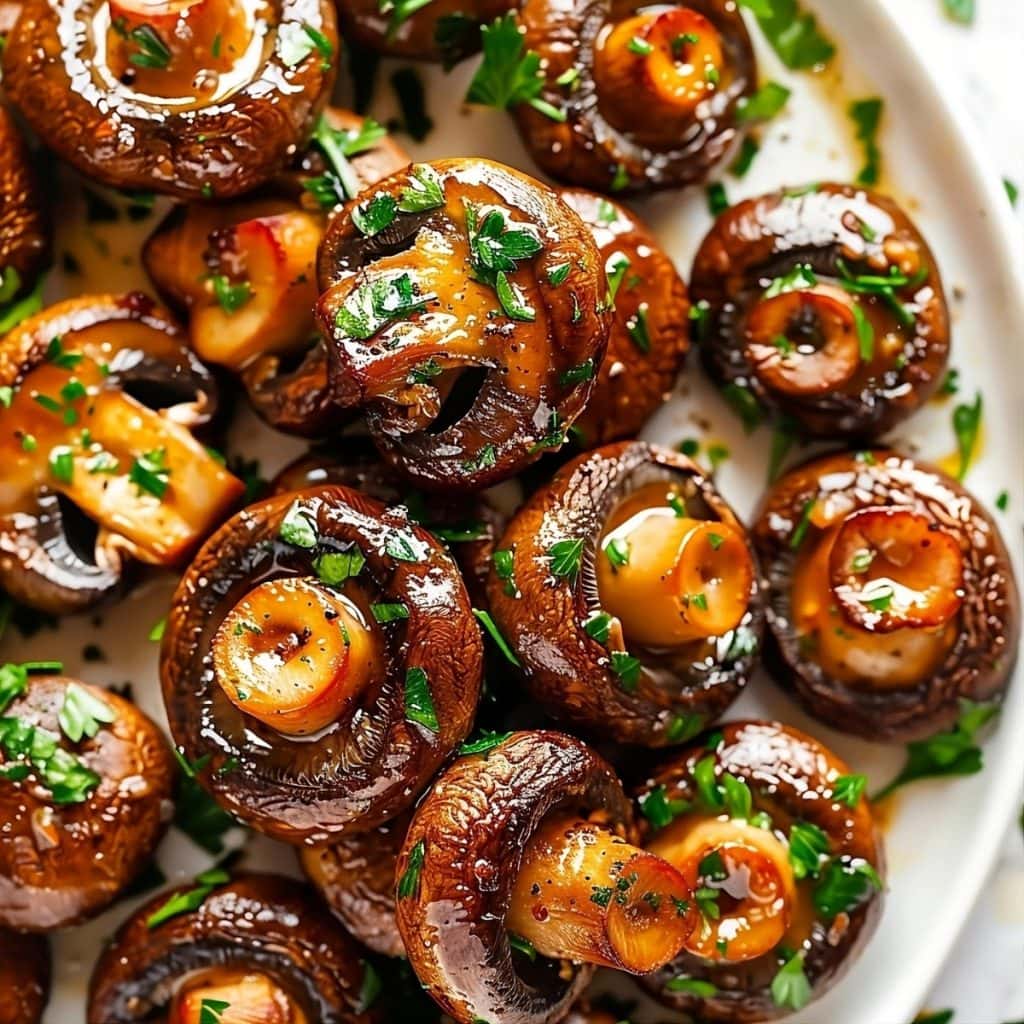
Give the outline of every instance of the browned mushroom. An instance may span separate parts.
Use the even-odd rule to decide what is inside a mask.
[[[0,839],[0,927],[43,932],[82,921],[107,907],[134,878],[153,852],[170,818],[174,768],[171,752],[158,727],[130,702],[99,688],[57,675],[28,675],[34,669],[61,671],[59,666],[25,664],[0,667],[0,815],[5,823]]]
[[[371,1005],[373,989],[369,967],[361,960],[358,948],[304,886],[286,878],[265,874],[243,875],[231,880],[225,872],[215,870],[199,875],[194,884],[155,897],[123,924],[96,964],[90,986],[87,1024],[123,1024],[159,1020],[174,1024],[207,1024],[214,1005],[218,1024],[367,1024],[382,1019]]]
[[[49,227],[42,196],[35,179],[28,150],[11,115],[0,105],[0,324],[4,319],[4,307],[19,295],[33,280],[46,263],[49,253]],[[0,334],[6,327],[0,326]]]
[[[258,187],[280,171],[310,131],[332,88],[337,38],[333,5],[323,0],[283,0],[280,4],[259,7],[245,0],[214,3],[209,0],[71,0],[57,9],[45,0],[27,0],[3,52],[4,89],[47,145],[83,173],[114,187],[158,191],[189,199],[232,197]]]
[[[63,301],[22,322],[0,342],[0,383],[11,397],[0,405],[0,461],[7,468],[0,492],[0,587],[24,604],[57,614],[87,608],[117,589],[130,561],[170,567],[183,561],[241,497],[243,486],[189,432],[209,421],[217,409],[217,393],[213,379],[182,343],[177,327],[145,296],[135,293],[122,296],[96,295]]]
[[[924,239],[895,201],[863,188],[836,184],[825,184],[775,193],[739,203],[720,216],[697,252],[691,282],[691,298],[702,314],[696,327],[704,364],[729,401],[750,423],[766,408],[788,415],[805,435],[822,436],[878,436],[921,406],[939,385],[948,358],[949,318],[937,264]]]
[[[402,508],[388,509],[374,499],[345,488],[327,486],[266,500],[243,511],[214,535],[192,563],[174,599],[161,654],[163,691],[173,737],[189,761],[203,763],[202,781],[223,807],[263,832],[292,843],[331,841],[344,831],[368,831],[407,808],[471,728],[480,688],[482,643],[463,583],[450,556],[429,533],[409,522]]]
[[[997,701],[1007,685],[1017,653],[1020,624],[1019,599],[1009,555],[994,521],[972,496],[944,473],[888,450],[833,454],[804,464],[778,481],[765,497],[753,533],[770,588],[768,666],[780,684],[793,691],[810,713],[835,728],[874,739],[914,739],[948,728],[958,719],[960,700]]]
[[[695,925],[696,913],[690,890],[674,867],[632,845],[630,807],[609,765],[576,739],[554,732],[520,732],[486,751],[457,760],[438,780],[416,810],[398,862],[397,912],[399,928],[413,967],[428,993],[461,1024],[482,1020],[502,1024],[561,1020],[585,987],[596,964],[643,974],[674,957]]]
[[[560,193],[564,201],[577,212],[592,231],[609,278],[615,312],[606,355],[597,372],[594,389],[584,411],[575,424],[574,439],[588,448],[621,438],[634,436],[670,393],[687,351],[689,335],[689,307],[685,285],[669,259],[645,225],[628,209],[602,196],[581,190],[565,190]]]
[[[496,550],[488,590],[492,614],[521,662],[530,693],[552,714],[595,733],[625,742],[656,746],[683,742],[723,712],[742,690],[753,667],[764,619],[754,558],[741,523],[694,463],[677,453],[639,442],[623,442],[583,455],[565,467],[518,511]]]
[[[176,309],[187,315],[191,345],[202,360],[240,373],[258,412],[279,429],[317,435],[324,434],[341,419],[328,400],[325,354],[316,337],[314,310],[317,294],[315,259],[328,214],[340,202],[409,163],[409,158],[377,123],[340,109],[330,108],[322,115],[310,146],[256,196],[222,205],[193,204],[174,208],[143,248],[143,263],[162,296]]]
[[[424,488],[477,489],[506,478],[560,444],[588,398],[607,339],[608,325],[603,268],[593,238],[579,217],[548,187],[508,167],[485,160],[450,160],[418,165],[384,180],[332,220],[320,251],[319,278],[323,290],[317,317],[329,351],[329,376],[334,399],[341,407],[365,409],[371,435],[384,456],[407,477]]]
[[[707,1020],[739,1022],[769,1021],[799,1010],[830,988],[860,953],[878,922],[882,904],[882,849],[867,800],[863,796],[864,776],[851,775],[846,765],[812,737],[776,723],[747,721],[727,724],[666,763],[639,791],[639,804],[646,822],[648,849],[676,866],[695,890],[700,921],[678,959],[642,982],[661,1001]]]
[[[49,995],[51,966],[51,955],[47,939],[42,936],[19,933],[0,928],[0,1024],[39,1024]]]
[[[559,180],[600,191],[636,192],[698,183],[730,155],[738,141],[737,106],[755,90],[757,74],[753,49],[738,5],[730,0],[690,0],[675,6],[646,6],[638,2],[526,0],[519,16],[525,29],[524,46],[540,55],[544,84],[537,103],[519,105],[515,111],[522,138],[543,170]]]

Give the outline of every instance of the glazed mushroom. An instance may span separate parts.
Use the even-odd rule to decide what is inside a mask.
[[[49,253],[49,223],[44,211],[43,197],[37,185],[28,150],[11,115],[0,105],[0,310],[30,284],[46,263]]]
[[[924,239],[895,201],[854,185],[824,184],[762,196],[735,205],[720,216],[697,252],[691,280],[691,299],[702,313],[697,332],[704,364],[727,398],[750,422],[766,409],[790,416],[800,431],[809,436],[876,437],[919,408],[932,394],[942,379],[949,351],[949,316],[937,264]]]
[[[630,805],[609,765],[578,740],[555,732],[519,732],[486,751],[459,759],[443,774],[417,808],[398,863],[397,906],[399,927],[412,965],[427,992],[460,1024],[486,1019],[491,1024],[521,1024],[562,1019],[588,982],[595,964],[642,974],[672,959],[696,924],[696,911],[689,889],[676,869],[630,843]]]
[[[15,932],[0,928],[0,1024],[39,1024],[48,999],[50,987],[51,955],[46,937]]]
[[[218,408],[215,381],[183,344],[177,327],[146,297],[136,292],[122,296],[94,295],[63,301],[22,322],[0,341],[0,385],[10,398],[0,404],[0,460],[7,469],[0,495],[0,587],[22,603],[57,615],[81,610],[112,594],[120,586],[130,562],[172,567],[187,559],[205,535],[226,516],[243,492],[243,486],[190,432],[208,423]]]
[[[281,4],[259,6],[248,0],[166,0],[152,5],[139,0],[71,0],[56,7],[44,0],[28,0],[7,41],[3,57],[4,89],[47,145],[84,174],[113,187],[157,191],[190,200],[233,197],[261,185],[282,169],[311,131],[332,87],[337,38],[333,5],[323,0],[282,0]]]
[[[143,264],[166,302],[187,317],[191,346],[205,363],[220,365],[241,375],[256,410],[278,429],[317,435],[328,432],[340,419],[328,400],[325,351],[318,343],[313,316],[317,293],[315,270],[316,252],[330,211],[347,198],[409,163],[409,158],[378,124],[341,109],[329,108],[319,120],[313,142],[256,196],[221,205],[195,204],[177,206],[147,241],[143,250]],[[301,364],[301,371],[284,370],[287,364]]]
[[[689,307],[685,285],[669,259],[645,225],[630,210],[602,196],[581,190],[561,191],[563,200],[579,214],[591,230],[608,273],[615,311],[606,355],[598,370],[592,395],[573,432],[574,439],[588,448],[636,434],[671,392],[689,345]]]
[[[169,747],[156,725],[130,702],[97,687],[58,675],[30,675],[31,670],[51,668],[29,664],[0,667],[0,810],[5,826],[0,838],[0,926],[27,931],[47,931],[80,922],[104,910],[132,882],[153,852],[171,816],[174,763]]]
[[[589,453],[568,464],[515,515],[495,554],[488,590],[492,615],[522,664],[528,690],[553,715],[603,737],[653,747],[682,742],[720,715],[741,692],[753,667],[764,621],[755,561],[742,524],[695,464],[679,454],[640,442],[623,442]]]
[[[193,884],[153,898],[123,924],[97,962],[90,985],[87,1024],[125,1024],[164,1019],[170,1024],[205,1024],[213,1004],[219,1024],[368,1024],[381,1018],[369,1004],[368,969],[355,944],[305,887],[287,878],[265,874],[241,875],[233,880],[223,871],[213,870],[200,875]]]
[[[951,727],[958,717],[962,698],[977,702],[1000,700],[1016,658],[1020,628],[1019,599],[1009,556],[994,520],[966,490],[942,472],[888,450],[832,454],[794,469],[775,484],[764,499],[753,534],[769,585],[767,665],[780,684],[793,691],[811,714],[835,728],[877,740],[911,740]]]
[[[594,241],[580,218],[546,186],[510,168],[485,160],[449,160],[418,165],[384,180],[332,220],[320,251],[318,321],[328,346],[329,376],[334,399],[342,408],[364,408],[372,438],[385,457],[406,477],[426,489],[477,489],[505,479],[560,444],[586,402],[607,341],[609,315],[606,307],[604,272]]]
[[[163,692],[173,737],[188,760],[204,764],[201,780],[224,809],[270,836],[297,844],[331,841],[342,833],[370,830],[408,807],[471,728],[480,689],[482,643],[457,566],[436,539],[395,510],[347,488],[326,486],[262,501],[240,513],[211,538],[192,563],[175,596],[161,652]]]
[[[881,917],[883,874],[881,843],[863,792],[864,781],[819,742],[796,730],[776,723],[747,721],[728,724],[673,757],[639,790],[639,801],[647,831],[647,848],[676,867],[695,891],[700,920],[678,959],[641,982],[663,1002],[706,1020],[748,1022],[771,1020],[801,1009],[832,986],[859,955]]]
[[[675,6],[646,6],[637,2],[526,0],[518,16],[525,30],[524,46],[540,55],[544,84],[537,104],[520,104],[515,111],[522,139],[541,168],[556,179],[603,192],[639,192],[701,182],[732,153],[740,137],[737,125],[737,107],[755,91],[757,74],[752,45],[737,4],[729,0],[691,0]]]

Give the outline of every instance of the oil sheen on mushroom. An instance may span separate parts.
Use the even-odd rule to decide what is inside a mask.
[[[771,639],[769,666],[778,681],[795,692],[811,713],[838,729],[877,739],[914,739],[952,726],[963,698],[978,702],[999,700],[1013,668],[1019,632],[1019,601],[1009,557],[995,522],[961,486],[941,472],[890,451],[872,450],[828,456],[796,468],[775,484],[764,500],[753,534],[771,587],[769,619]]]
[[[0,106],[0,322],[3,318],[3,307],[29,287],[46,262],[50,249],[49,228],[42,194],[33,171],[29,152],[10,113]]]

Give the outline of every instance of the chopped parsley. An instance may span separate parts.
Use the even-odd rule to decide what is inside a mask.
[[[285,542],[304,549],[313,549],[318,542],[318,533],[316,525],[314,511],[300,500],[296,500],[291,504],[281,522],[278,532],[281,539]]]
[[[835,54],[835,47],[830,40],[819,31],[814,15],[803,11],[798,0],[740,0],[741,5],[749,8],[754,14],[769,43],[786,66],[792,70],[804,70],[827,64]]]
[[[467,203],[465,207],[471,264],[476,279],[494,289],[506,315],[519,321],[533,321],[536,312],[526,301],[519,288],[508,279],[508,274],[515,271],[519,262],[534,258],[543,248],[536,228],[531,224],[510,222],[505,211],[497,208],[488,208],[481,219],[481,208]]]
[[[884,885],[875,870],[867,861],[859,860],[852,861],[833,859],[822,872],[821,877],[813,892],[813,901],[816,908],[828,921],[843,913],[848,913],[865,900],[872,890],[881,891]]]
[[[227,872],[219,868],[215,868],[196,875],[194,887],[174,894],[146,919],[147,928],[152,929],[172,918],[197,910],[217,887],[231,881]]]
[[[425,860],[425,853],[426,847],[425,840],[421,839],[411,848],[406,867],[398,883],[397,890],[397,897],[401,899],[417,897],[419,893],[421,876]]]
[[[361,284],[350,293],[336,315],[337,327],[353,338],[366,341],[394,321],[407,319],[411,315],[425,311],[428,302],[433,301],[435,296],[431,294],[420,294],[411,276],[406,271],[390,277],[379,277],[369,282]]]
[[[102,726],[116,721],[116,713],[111,706],[78,683],[72,682],[66,686],[63,702],[58,713],[58,721],[61,729],[72,742],[79,742],[84,737],[93,738]]]
[[[654,828],[659,829],[665,827],[682,814],[687,812],[691,806],[688,801],[681,799],[669,798],[664,785],[658,784],[639,800],[641,812]]]
[[[957,443],[959,462],[957,473],[957,479],[962,481],[966,475],[973,457],[982,419],[983,403],[981,392],[977,392],[973,404],[957,404],[952,415],[952,423]]]
[[[407,669],[405,680],[405,716],[407,720],[417,723],[432,732],[438,733],[440,728],[427,674],[423,668],[416,666]]]
[[[166,464],[166,451],[163,447],[138,456],[134,459],[129,471],[129,479],[138,489],[140,493],[145,492],[161,500],[165,496],[171,471]]]
[[[491,616],[487,611],[474,608],[472,613],[484,627],[486,631],[506,659],[514,666],[521,667],[521,663],[509,645]]]
[[[835,801],[846,805],[851,808],[855,808],[863,795],[867,781],[866,777],[862,774],[839,775],[832,783],[832,796]]]
[[[610,657],[611,669],[618,678],[622,688],[628,692],[632,692],[638,684],[642,667],[640,660],[624,651],[612,651]]]
[[[569,538],[555,543],[548,550],[550,572],[556,577],[565,578],[573,582],[579,574],[583,550],[585,542],[583,538]]]
[[[858,184],[871,186],[877,184],[880,176],[881,154],[877,141],[877,137],[884,106],[883,99],[875,97],[851,102],[848,112],[855,125],[857,140],[861,143],[864,153],[864,162],[856,178]]]
[[[769,81],[762,86],[749,98],[741,99],[737,107],[737,116],[741,122],[767,121],[775,117],[785,106],[791,94],[790,90],[777,82]]]
[[[794,876],[798,879],[818,876],[823,861],[828,855],[830,848],[828,836],[820,827],[810,823],[798,821],[792,825],[789,835],[789,859],[793,869]]]
[[[811,987],[804,969],[804,956],[801,951],[791,955],[782,965],[772,980],[770,988],[772,999],[777,1007],[797,1011],[805,1007],[811,1000]]]

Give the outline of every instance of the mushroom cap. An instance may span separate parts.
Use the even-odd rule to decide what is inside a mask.
[[[553,731],[517,732],[485,754],[465,756],[452,763],[417,807],[399,858],[396,878],[404,879],[416,850],[423,856],[415,894],[397,898],[398,924],[410,962],[427,992],[456,1020],[465,1024],[478,1019],[513,1024],[544,1024],[562,1019],[589,982],[593,968],[572,964],[538,963],[528,977],[514,966],[505,923],[509,900],[527,842],[551,811],[564,809],[582,814],[604,810],[611,828],[628,829],[631,825],[630,805],[610,765],[577,739]]]
[[[30,282],[48,261],[50,246],[50,231],[42,194],[38,186],[31,162],[31,157],[12,116],[5,108],[0,107],[0,272],[14,268],[23,283]]]
[[[688,0],[682,5],[705,16],[719,32],[734,76],[727,88],[716,91],[680,138],[656,150],[612,126],[602,113],[594,72],[594,46],[607,26],[626,19],[644,8],[642,2],[614,3],[610,0],[526,0],[518,15],[524,30],[524,47],[539,54],[545,82],[539,98],[565,113],[565,121],[556,121],[524,102],[513,110],[523,141],[542,170],[559,181],[603,192],[632,193],[678,187],[702,181],[733,152],[739,140],[736,112],[739,102],[753,93],[758,84],[754,49],[738,6],[733,0]],[[558,83],[558,78],[575,68],[580,72],[570,89]]]
[[[338,51],[334,7],[325,0],[283,0],[274,6],[275,22],[253,37],[254,69],[226,95],[203,105],[166,102],[125,86],[96,61],[100,48],[94,34],[107,23],[93,19],[100,0],[65,0],[53,6],[46,0],[25,0],[21,16],[9,36],[3,56],[4,89],[48,147],[87,176],[115,188],[157,191],[190,200],[233,197],[263,184],[283,168],[310,131],[333,86],[335,69],[316,49],[291,67],[278,52],[277,39],[285,25],[304,32],[306,25],[327,38]]]
[[[0,928],[0,1023],[5,1024],[39,1024],[49,996],[51,967],[51,952],[46,936],[31,935]]]
[[[774,819],[798,820],[818,827],[828,836],[831,855],[845,862],[865,860],[884,878],[884,860],[881,842],[867,799],[862,796],[853,808],[838,800],[833,790],[835,779],[849,773],[847,765],[818,741],[796,729],[779,723],[747,720],[724,724],[712,734],[718,745],[709,751],[707,733],[685,750],[671,755],[634,795],[641,803],[657,787],[663,787],[666,800],[685,799],[699,805],[699,794],[692,773],[695,765],[710,755],[714,756],[716,773],[728,773],[748,786],[752,794],[754,811],[767,810]],[[769,988],[779,963],[773,952],[741,964],[714,964],[684,951],[674,962],[641,980],[644,987],[663,1004],[713,1021],[750,1022],[772,1020],[791,1012],[775,1005]],[[868,896],[848,913],[838,915],[831,923],[816,918],[804,947],[804,969],[815,1000],[835,984],[858,957],[877,926],[884,901],[882,892],[870,887]],[[708,998],[668,990],[665,984],[680,975],[711,982],[718,991]],[[649,842],[653,831],[645,820],[640,825]]]
[[[537,490],[513,517],[498,547],[514,551],[514,592],[492,567],[488,591],[492,615],[522,663],[526,687],[550,714],[605,738],[653,747],[677,743],[723,713],[742,691],[753,669],[763,627],[764,614],[756,572],[752,581],[748,609],[736,630],[715,640],[716,658],[695,657],[689,645],[664,655],[644,654],[644,667],[635,690],[628,693],[612,668],[607,647],[586,633],[586,622],[601,609],[596,577],[596,561],[603,524],[619,501],[646,483],[676,481],[693,492],[686,503],[701,504],[706,518],[723,522],[745,536],[741,523],[697,465],[683,455],[643,442],[619,442],[582,455],[562,468],[548,485]],[[582,542],[578,576],[554,576],[551,571],[551,547],[565,541]]]
[[[691,302],[706,304],[707,321],[696,333],[707,372],[721,388],[743,388],[761,405],[792,417],[803,434],[829,438],[878,436],[919,408],[939,386],[947,362],[950,340],[949,316],[937,262],[914,223],[892,199],[859,186],[823,182],[809,190],[781,191],[739,202],[720,215],[702,243],[695,258],[690,283]],[[746,317],[753,304],[761,298],[768,283],[805,264],[820,278],[841,278],[840,263],[865,264],[872,275],[885,273],[909,252],[927,272],[910,286],[896,289],[896,298],[913,312],[914,324],[905,334],[899,359],[879,374],[865,366],[845,384],[816,394],[789,396],[766,388],[746,355]]]
[[[381,1018],[372,1010],[361,1009],[365,965],[358,948],[307,887],[287,878],[268,874],[246,874],[214,889],[196,909],[176,915],[151,928],[147,920],[173,897],[194,887],[187,885],[154,897],[123,924],[96,962],[90,985],[87,1024],[131,1024],[152,1019],[168,1006],[179,981],[191,972],[220,967],[247,969],[267,975],[295,999],[310,1020],[322,1024],[368,1024]]]
[[[28,690],[9,705],[4,714],[61,736],[62,745],[101,779],[84,801],[57,805],[33,773],[23,781],[0,780],[0,815],[6,824],[0,839],[0,926],[28,931],[48,931],[84,921],[106,908],[131,883],[152,855],[171,817],[175,771],[173,757],[162,732],[135,704],[105,690],[61,676],[30,676]],[[104,702],[117,714],[113,722],[100,728],[95,736],[73,744],[64,737],[57,720],[68,686],[73,683]]]
[[[575,424],[574,437],[588,448],[637,434],[656,409],[669,397],[689,346],[689,306],[685,283],[646,225],[629,209],[603,196],[582,190],[565,189],[560,194],[563,200],[580,215],[593,233],[604,265],[611,268],[624,257],[629,262],[615,295],[615,309],[606,355],[600,366],[588,404]]]
[[[1020,635],[1020,601],[1009,554],[994,520],[968,491],[940,470],[893,451],[877,449],[867,453],[841,452],[811,460],[785,474],[764,496],[752,533],[768,586],[766,663],[775,680],[797,697],[809,713],[834,728],[875,740],[907,741],[950,728],[959,716],[961,699],[983,702],[1000,699],[1014,667]],[[844,515],[871,506],[894,506],[915,512],[958,541],[963,560],[963,601],[958,614],[956,640],[938,669],[912,687],[854,687],[828,675],[802,647],[792,623],[791,588],[799,547],[811,543],[819,530],[811,519],[805,539],[795,548],[792,539],[809,501],[820,501]]]
[[[471,728],[479,695],[482,665],[482,642],[459,572],[449,555],[430,534],[409,522],[401,509],[387,509],[374,499],[340,486],[325,487],[274,497],[250,506],[225,524],[200,551],[176,590],[161,652],[161,679],[172,736],[191,763],[209,756],[201,782],[227,811],[273,837],[294,843],[329,841],[343,832],[370,830],[408,807]],[[282,522],[295,502],[300,502],[321,543],[335,549],[356,543],[366,560],[359,579],[370,581],[385,601],[402,601],[409,618],[377,626],[384,631],[385,673],[370,679],[355,699],[356,708],[314,737],[288,737],[237,709],[217,681],[212,655],[212,637],[237,599],[268,578],[315,577],[314,550],[287,543],[279,536]],[[439,725],[436,731],[405,718],[405,678],[410,665],[424,669]]]

